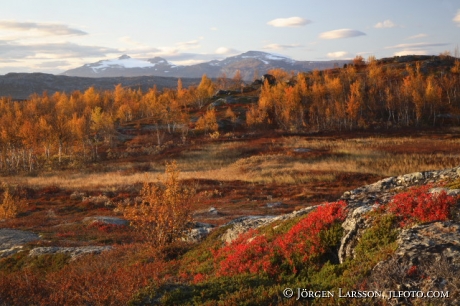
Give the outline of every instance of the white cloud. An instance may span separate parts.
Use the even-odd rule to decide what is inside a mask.
[[[37,67],[44,68],[52,68],[54,69],[63,67],[67,67],[72,63],[70,63],[67,61],[47,61],[49,62],[44,62],[37,64]]]
[[[199,40],[190,40],[192,41],[182,42],[176,43],[176,45],[181,46],[195,46],[200,44]]]
[[[420,34],[419,34],[408,37],[408,39],[416,39],[426,37],[429,35],[422,33]]]
[[[179,50],[167,49],[162,49],[160,52],[148,54],[152,57],[156,56],[163,57],[168,60],[168,61],[177,65],[187,65],[195,63],[207,62],[208,61],[222,59],[229,54],[205,53],[192,53],[180,52]]]
[[[397,44],[399,45],[385,47],[385,49],[415,49],[429,47],[434,47],[450,45],[447,43],[423,43],[425,42],[421,43],[403,44]]]
[[[187,60],[179,60],[169,61],[175,65],[182,66],[186,66],[198,64],[206,62],[206,60],[200,60],[191,59]]]
[[[299,44],[287,44],[289,45],[281,44],[268,44],[263,47],[263,49],[276,50],[282,50],[287,49],[298,48],[302,46]]]
[[[335,59],[339,58],[343,58],[347,56],[348,54],[349,56],[348,52],[344,51],[335,51],[337,52],[333,52],[327,53],[327,57],[331,58],[335,58]]]
[[[288,18],[280,18],[269,21],[267,24],[276,27],[297,27],[304,26],[312,22],[310,20],[299,17],[290,17]]]
[[[211,27],[210,29],[213,31],[218,31],[218,28],[216,27]]]
[[[347,38],[361,36],[366,34],[362,32],[357,30],[347,29],[337,29],[339,30],[335,30],[321,33],[319,37],[322,39],[332,39]]]
[[[217,54],[222,55],[235,54],[240,52],[232,48],[224,47],[220,47],[215,50],[216,55]]]
[[[0,57],[8,59],[16,59],[20,60],[24,59],[39,58],[55,59],[72,58],[97,57],[104,57],[110,53],[119,53],[118,49],[109,48],[97,46],[91,46],[81,45],[69,42],[55,43],[24,44],[20,44],[9,42],[0,41]]]
[[[456,16],[453,18],[453,20],[460,28],[460,8],[457,12]]]
[[[423,50],[403,50],[401,51],[395,52],[394,55],[395,56],[414,55],[426,55],[427,53],[427,51]]]
[[[31,31],[33,30],[45,33],[49,35],[85,35],[89,34],[76,28],[70,28],[68,25],[56,23],[44,23],[28,22],[8,21],[2,20],[4,21],[0,21],[0,29],[10,30],[15,31]]]
[[[142,49],[147,48],[149,48],[150,47],[144,44],[134,40],[129,36],[124,36],[119,38],[119,41],[128,45],[134,46],[134,47]]]
[[[193,49],[201,47],[200,45],[200,41],[204,39],[203,37],[200,37],[197,39],[184,42],[180,42],[176,43],[179,49],[186,50]]]
[[[385,21],[377,23],[374,27],[377,28],[391,28],[396,27],[396,23],[395,25],[391,20],[385,20]]]

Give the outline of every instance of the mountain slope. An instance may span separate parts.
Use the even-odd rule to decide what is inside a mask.
[[[99,61],[95,63],[86,64],[80,67],[66,71],[62,74],[68,76],[93,77],[118,77],[123,76],[127,77],[138,76],[162,76],[198,78],[205,74],[209,77],[216,78],[225,73],[228,77],[232,77],[238,69],[241,73],[244,80],[252,80],[255,72],[261,75],[267,73],[269,69],[280,68],[289,71],[310,71],[314,69],[324,69],[331,68],[337,65],[341,66],[349,61],[342,60],[334,61],[298,61],[279,55],[256,51],[249,51],[242,54],[224,59],[220,61],[216,60],[188,66],[177,66],[170,63],[165,59],[157,57],[147,60],[134,59],[126,55],[124,55],[116,59]]]

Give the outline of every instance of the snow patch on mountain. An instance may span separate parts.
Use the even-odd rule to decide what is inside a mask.
[[[265,64],[269,64],[268,60],[269,61],[283,61],[291,63],[292,63],[296,62],[294,60],[286,56],[278,54],[273,53],[269,53],[257,51],[251,51],[241,54],[241,58],[252,58],[257,59],[265,63]]]
[[[95,73],[99,70],[104,70],[108,68],[150,68],[155,66],[157,64],[146,61],[132,58],[126,55],[124,55],[116,59],[100,61],[92,65],[85,65],[92,68]]]
[[[267,59],[272,60],[280,60],[290,62],[295,62],[294,60],[288,57],[274,54],[267,54],[266,57]]]

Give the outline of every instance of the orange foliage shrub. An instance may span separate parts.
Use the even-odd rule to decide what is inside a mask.
[[[212,109],[207,111],[204,115],[200,117],[196,123],[195,129],[199,131],[209,132],[213,132],[218,130],[218,126],[216,117],[216,113],[214,109]]]
[[[194,190],[183,187],[179,180],[179,171],[175,162],[167,165],[165,173],[166,177],[158,184],[145,182],[141,192],[142,200],[141,204],[136,204],[121,208],[126,219],[130,220],[132,225],[151,243],[153,247],[163,247],[182,237],[192,217],[191,202]]]
[[[4,192],[2,204],[1,202],[0,207],[0,219],[6,219],[15,218],[19,213],[23,212],[26,208],[26,204],[23,200],[13,197],[13,196],[9,191],[7,187]]]

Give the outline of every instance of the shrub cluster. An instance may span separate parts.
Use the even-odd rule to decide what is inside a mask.
[[[239,236],[236,240],[213,252],[218,276],[231,276],[243,273],[263,273],[269,276],[273,277],[282,273],[298,273],[306,263],[315,264],[321,264],[320,257],[328,252],[339,243],[341,227],[336,225],[344,220],[346,216],[346,202],[341,201],[330,203],[320,206],[314,211],[310,213],[286,233],[279,235],[275,238],[270,238],[265,235],[261,235],[256,229]]]
[[[387,210],[400,218],[400,224],[402,227],[417,223],[449,220],[452,216],[452,210],[457,201],[456,197],[450,196],[444,191],[437,193],[430,193],[429,189],[433,186],[429,185],[425,185],[420,187],[414,187],[405,192],[395,195],[392,200],[388,205]]]

